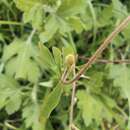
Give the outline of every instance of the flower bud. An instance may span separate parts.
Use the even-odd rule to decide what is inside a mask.
[[[70,67],[71,66],[75,63],[75,58],[74,54],[70,54],[65,57],[65,63],[68,64],[66,65]]]

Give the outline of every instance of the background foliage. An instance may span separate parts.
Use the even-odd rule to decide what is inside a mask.
[[[96,50],[101,43],[112,30],[125,18],[129,15],[130,7],[130,0],[49,0],[1,0],[0,3],[0,129],[7,130],[68,130],[71,90],[72,89],[71,85],[63,85],[60,80],[63,72],[66,67],[65,58],[68,54],[73,54],[86,57],[90,57]],[[126,130],[130,129],[130,119],[129,115],[130,109],[130,68],[128,64],[104,64],[96,62],[77,83],[76,100],[74,115],[74,123],[79,130],[104,130],[108,129],[113,130],[117,128],[120,130]],[[130,25],[113,40],[111,45],[107,48],[100,58],[103,59],[113,60],[118,59],[129,59],[130,55]],[[85,61],[81,59],[77,61],[77,71]],[[85,77],[88,76],[89,80]]]

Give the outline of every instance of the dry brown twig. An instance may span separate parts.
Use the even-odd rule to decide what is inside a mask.
[[[112,64],[110,63],[115,64],[121,64],[125,63],[126,64],[130,64],[130,60],[129,59],[119,60],[121,59],[111,60],[101,59],[97,59],[96,62],[106,64]],[[90,61],[88,60],[91,58],[83,56],[79,56],[79,59],[86,61]]]
[[[67,80],[67,78],[66,76],[62,76],[62,77],[66,77],[66,78],[61,79],[64,84],[70,84],[78,80],[79,80],[79,79],[83,73],[91,67],[91,66],[97,59],[102,53],[115,37],[118,33],[119,33],[127,26],[130,21],[130,16],[129,16],[122,22],[120,22],[122,23],[115,28],[115,29],[105,40],[96,51],[89,59],[90,60],[87,60],[86,64],[82,67],[72,80]]]

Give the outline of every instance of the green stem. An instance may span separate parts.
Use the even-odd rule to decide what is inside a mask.
[[[101,123],[101,128],[102,130],[106,130],[105,125],[104,127],[104,122]]]
[[[70,127],[73,123],[74,111],[75,100],[76,86],[76,82],[73,82],[72,87],[72,92],[71,99],[70,112],[70,120],[69,118]],[[74,77],[76,73],[75,70],[75,65],[74,63],[73,70],[73,75]]]
[[[0,20],[0,25],[19,25],[17,26],[21,25],[20,26],[24,24],[21,22],[14,21],[10,21]]]
[[[68,36],[70,41],[75,52],[76,52],[75,45],[73,38],[71,33],[69,31]]]
[[[30,44],[34,35],[36,31],[35,29],[33,30],[32,31],[28,38],[26,42],[26,44]]]
[[[12,125],[7,122],[5,122],[5,126],[13,130],[14,130],[18,129],[16,127]]]
[[[93,39],[93,43],[95,43],[96,37],[96,33],[97,29],[96,24],[96,16],[94,8],[92,3],[90,2],[92,1],[88,1],[89,9],[90,9],[93,20],[93,35],[94,35]]]

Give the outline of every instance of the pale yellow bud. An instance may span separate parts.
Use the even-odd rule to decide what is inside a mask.
[[[68,66],[72,66],[75,62],[75,58],[74,54],[70,54],[65,57],[65,62],[67,65]]]

